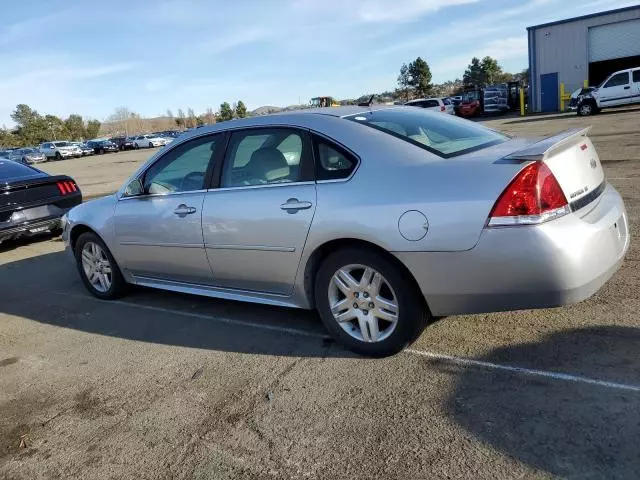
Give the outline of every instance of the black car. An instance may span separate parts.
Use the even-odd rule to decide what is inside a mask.
[[[0,243],[6,240],[24,236],[28,236],[48,231],[55,233],[61,231],[60,219],[69,210],[82,202],[82,196],[79,188],[76,183],[71,177],[64,175],[52,176],[31,166],[9,160],[0,159]]]
[[[120,136],[118,137],[114,137],[109,140],[114,143],[121,151],[125,150],[134,149],[134,145],[133,141],[130,137]]]
[[[117,145],[109,140],[93,140],[88,142],[87,141],[87,146],[94,149],[95,154],[101,154],[109,152],[116,152],[120,150]]]

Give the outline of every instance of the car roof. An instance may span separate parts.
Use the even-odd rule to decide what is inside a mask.
[[[300,122],[303,117],[325,116],[337,118],[341,118],[362,113],[391,109],[400,109],[407,108],[402,105],[374,105],[370,106],[351,106],[335,107],[313,108],[285,111],[264,115],[253,116],[240,119],[235,119],[210,125],[206,125],[188,130],[178,137],[180,141],[205,134],[225,131],[239,128],[264,127],[290,124],[295,125]]]

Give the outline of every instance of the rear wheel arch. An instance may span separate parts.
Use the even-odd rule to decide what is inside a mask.
[[[351,238],[342,238],[329,241],[317,247],[309,257],[306,263],[304,273],[304,284],[305,294],[310,306],[315,307],[315,280],[318,270],[326,258],[331,254],[337,251],[350,248],[365,249],[375,253],[388,260],[404,275],[408,278],[425,303],[425,305],[428,309],[427,303],[422,294],[418,284],[415,278],[408,268],[396,257],[380,246],[371,242],[359,239]]]

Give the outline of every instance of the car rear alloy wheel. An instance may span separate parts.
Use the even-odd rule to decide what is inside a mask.
[[[116,263],[108,249],[102,240],[94,232],[86,232],[81,235],[76,242],[74,251],[79,272],[83,282],[89,291],[94,295],[103,299],[111,299],[119,297],[124,292],[126,284]]]
[[[397,326],[399,310],[396,296],[388,282],[379,272],[372,268],[361,265],[352,264],[341,268],[334,273],[328,288],[328,295],[330,308],[336,322],[350,336],[360,341],[367,342],[377,342],[382,341],[389,337]]]
[[[360,354],[380,357],[397,353],[414,340],[422,331],[430,316],[426,303],[410,274],[396,261],[387,254],[372,249],[347,247],[330,254],[320,265],[315,278],[314,294],[316,307],[327,330],[346,347]]]

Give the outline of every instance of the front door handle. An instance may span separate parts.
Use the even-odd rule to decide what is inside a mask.
[[[175,214],[181,217],[183,217],[187,215],[192,214],[196,212],[196,208],[195,207],[191,207],[184,204],[180,204],[174,211]]]
[[[626,90],[630,89],[630,86],[625,86],[624,89]]]
[[[279,207],[289,213],[295,213],[300,210],[308,209],[312,207],[312,203],[307,201],[300,201],[296,198],[290,198],[286,202]]]

